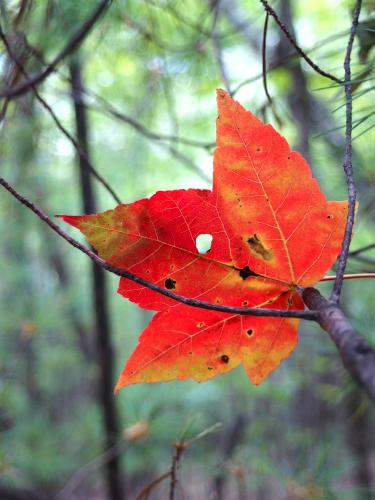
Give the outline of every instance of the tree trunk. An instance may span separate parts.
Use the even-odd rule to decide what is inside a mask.
[[[103,414],[105,437],[105,446],[107,450],[116,444],[119,433],[118,417],[113,393],[114,383],[113,371],[114,361],[113,348],[111,342],[111,327],[107,297],[105,271],[93,263],[92,268],[92,296],[95,320],[97,361],[100,372],[98,383],[98,398]],[[72,83],[72,92],[75,112],[77,140],[88,158],[89,157],[87,116],[86,109],[83,99],[83,88],[81,66],[77,55],[70,65],[70,72]],[[87,214],[96,213],[96,204],[95,195],[92,184],[92,178],[86,164],[85,159],[79,156],[79,169],[83,212]],[[116,453],[106,464],[106,476],[109,498],[113,500],[119,500],[124,498],[120,478],[120,465],[119,458]]]

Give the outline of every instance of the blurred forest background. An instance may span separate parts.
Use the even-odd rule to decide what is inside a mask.
[[[179,463],[175,499],[375,499],[375,435],[374,410],[362,391],[352,382],[328,336],[314,324],[301,323],[299,348],[261,387],[252,387],[242,368],[201,385],[190,381],[132,386],[113,396],[114,383],[151,315],[116,294],[117,278],[94,268],[85,256],[70,246],[3,190],[0,194],[1,259],[0,268],[0,499],[109,499],[136,498],[167,499],[170,494],[170,477],[156,481],[170,470],[176,441],[188,440]],[[266,54],[267,82],[272,105],[265,94],[262,73],[262,45],[265,11],[258,0],[117,0],[112,3],[95,0],[0,0],[2,42],[0,55],[1,89],[18,88],[29,75],[40,75],[85,26],[86,33],[44,79],[23,93],[2,98],[0,109],[0,140],[1,170],[5,178],[49,214],[103,211],[117,203],[89,171],[92,165],[126,204],[157,190],[211,186],[216,114],[215,88],[226,88],[258,116],[271,123],[305,156],[329,199],[347,199],[342,167],[345,113],[343,88],[315,72],[301,59],[272,19],[269,20]],[[354,163],[360,203],[352,249],[374,243],[375,190],[375,127],[374,88],[375,1],[364,2],[352,63],[354,78]],[[340,78],[354,2],[345,0],[283,0],[272,4],[291,33],[319,66]],[[375,346],[375,291],[370,279],[345,282],[343,305],[356,328]],[[348,272],[374,271],[375,254],[370,251],[351,256]],[[81,143],[81,155],[77,155],[74,141]],[[319,289],[326,294],[331,285],[326,283]],[[78,232],[60,224],[78,239]],[[98,17],[87,27],[95,11]]]

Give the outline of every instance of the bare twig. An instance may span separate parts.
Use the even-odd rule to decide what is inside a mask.
[[[266,48],[267,34],[268,26],[269,14],[267,11],[266,14],[263,32],[262,47],[262,75],[264,91],[270,105],[272,106],[273,104],[272,98],[269,93],[267,83],[267,75],[266,52]]]
[[[321,75],[337,83],[341,84],[342,82],[338,78],[323,70],[306,54],[298,44],[276,13],[269,4],[267,0],[260,0],[264,7],[267,13],[272,16],[278,25],[281,30],[287,38],[291,44],[300,55],[309,65],[315,71]]]
[[[179,465],[181,457],[187,446],[184,440],[177,442],[174,446],[174,452],[170,472],[170,481],[169,500],[175,500],[175,492],[177,484],[177,472]]]
[[[126,278],[145,287],[186,305],[199,308],[234,314],[256,316],[284,317],[297,318],[309,320],[316,320],[316,313],[312,311],[268,309],[225,306],[205,302],[175,294],[166,289],[160,287],[130,272],[110,265],[88,248],[76,240],[72,238],[59,227],[52,219],[33,203],[15,190],[4,178],[0,177],[0,184],[20,202],[31,210],[42,220],[51,227],[54,231],[71,245],[85,254],[94,262],[106,270],[118,276]]]
[[[355,217],[356,201],[356,188],[354,180],[352,162],[352,93],[351,70],[351,55],[355,36],[362,4],[362,0],[357,0],[353,14],[352,23],[344,63],[345,81],[344,86],[345,90],[346,112],[345,152],[343,166],[345,173],[347,182],[349,203],[348,213],[343,241],[340,256],[338,262],[337,275],[333,287],[330,298],[332,302],[337,304],[339,302],[343,281],[343,277],[347,263],[350,244]]]
[[[122,442],[118,442],[99,456],[90,462],[84,465],[73,474],[65,485],[57,494],[54,498],[54,500],[62,500],[71,497],[74,492],[85,479],[96,471],[104,466],[115,457],[120,456],[123,452],[126,445]]]
[[[102,107],[98,106],[90,105],[91,110],[106,112],[115,118],[128,124],[138,132],[146,137],[146,138],[157,141],[173,142],[194,147],[201,148],[206,150],[210,150],[217,144],[214,142],[207,142],[191,139],[177,135],[163,134],[164,133],[155,132],[147,128],[141,123],[132,117],[114,107],[114,106],[105,99],[92,91],[85,91],[85,93],[92,96],[96,101],[101,103]]]
[[[335,41],[339,38],[348,34],[348,30],[344,31],[332,36],[332,35],[323,39],[318,43],[314,45],[305,51],[306,53],[310,53],[317,50],[323,46],[325,46],[333,41]],[[298,55],[294,51],[287,54],[280,58],[276,61],[272,62],[268,65],[267,72],[268,73],[280,67],[290,60],[291,60]],[[237,94],[243,87],[252,83],[253,83],[261,78],[262,78],[263,74],[261,73],[253,77],[246,79],[241,82],[234,88],[232,92],[233,96]]]
[[[154,488],[164,480],[171,476],[171,471],[168,471],[155,479],[148,484],[141,491],[137,496],[135,500],[146,500],[148,499],[150,494]]]
[[[120,199],[113,189],[103,177],[96,170],[80,145],[63,125],[49,104],[40,94],[34,84],[32,84],[31,88],[35,96],[40,103],[47,111],[50,115],[58,128],[71,143],[79,155],[84,160],[87,169],[89,169],[92,174],[107,190],[112,196],[117,203],[121,203]],[[0,37],[4,45],[11,60],[15,63],[26,78],[30,78],[19,59],[13,52],[3,31],[0,24]]]
[[[77,48],[85,38],[104,11],[112,2],[112,0],[102,0],[94,10],[90,16],[82,25],[78,31],[73,36],[59,54],[55,57],[53,61],[47,65],[45,69],[38,74],[33,76],[26,76],[26,81],[14,87],[0,92],[0,97],[5,98],[5,97],[9,100],[19,96],[33,89],[43,81],[53,72],[60,62],[61,62]]]
[[[363,256],[361,254],[359,255],[352,255],[354,256],[349,255],[349,258],[368,265],[372,266],[373,269],[375,265],[375,258],[374,258]],[[370,270],[367,272],[371,272]]]
[[[355,250],[349,252],[348,255],[351,257],[360,255],[362,253],[375,248],[375,243],[371,243],[373,244],[366,245]]]

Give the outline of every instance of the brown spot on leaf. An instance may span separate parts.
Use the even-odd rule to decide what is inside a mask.
[[[327,219],[333,219],[333,215],[329,214],[331,215],[327,215]]]
[[[245,267],[239,270],[239,274],[242,279],[245,280],[249,277],[252,276],[257,276],[257,274],[252,271],[249,267],[250,266],[245,266]]]
[[[205,323],[201,321],[202,322],[198,322],[197,325],[198,328],[203,328],[201,327],[205,326]]]
[[[229,356],[225,354],[224,353],[221,357],[221,360],[222,362],[227,364],[229,361]]]
[[[248,336],[252,336],[253,334],[253,330],[252,329],[248,329],[246,333]]]
[[[245,299],[242,303],[242,306],[247,306],[248,305],[248,301],[246,300]]]
[[[169,278],[165,280],[165,287],[168,289],[175,289],[176,287],[176,281],[171,278]]]
[[[251,249],[252,253],[259,257],[260,257],[267,261],[271,260],[273,257],[273,251],[266,248],[260,238],[257,234],[252,235],[247,241]]]

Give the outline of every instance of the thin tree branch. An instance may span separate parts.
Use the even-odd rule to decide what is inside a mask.
[[[89,169],[92,174],[104,187],[111,194],[115,201],[119,204],[122,202],[113,189],[103,177],[99,174],[90,161],[80,145],[63,125],[49,104],[40,94],[34,84],[30,86],[35,96],[40,103],[47,111],[50,115],[58,128],[68,140],[69,140],[80,157],[85,163],[87,169]],[[22,64],[13,52],[3,31],[0,24],[0,38],[4,45],[11,60],[15,63],[27,79],[29,76]]]
[[[146,138],[157,141],[173,142],[194,147],[201,148],[209,151],[217,144],[214,142],[207,142],[191,139],[177,135],[164,134],[152,131],[136,120],[132,117],[115,108],[113,105],[97,94],[91,91],[85,91],[86,95],[93,96],[95,100],[101,103],[103,107],[90,105],[90,109],[97,111],[106,112],[119,120],[128,124],[138,132],[146,137]]]
[[[357,256],[362,253],[375,248],[375,243],[371,243],[373,244],[366,245],[355,250],[349,252],[348,254],[350,257]]]
[[[264,91],[270,105],[272,106],[273,104],[272,98],[270,94],[269,93],[267,83],[267,70],[266,57],[267,35],[269,15],[267,11],[266,14],[263,32],[262,45],[262,75]]]
[[[38,74],[33,76],[26,76],[26,81],[14,87],[0,92],[0,97],[10,100],[32,90],[49,76],[62,61],[69,55],[74,52],[85,38],[105,10],[112,2],[112,0],[102,0],[94,10],[87,20],[82,25],[52,62],[47,65],[45,69]]]
[[[170,472],[170,481],[169,500],[175,500],[175,492],[177,484],[177,472],[179,465],[181,457],[186,448],[186,444],[183,440],[178,442],[174,446],[174,452]]]
[[[62,500],[73,496],[74,492],[84,480],[98,469],[103,467],[115,457],[119,457],[123,453],[125,445],[121,442],[115,443],[115,445],[108,449],[102,454],[90,462],[84,465],[73,474],[63,488],[54,497],[55,500]]]
[[[345,30],[345,32],[341,32],[335,35],[327,37],[323,39],[318,43],[314,45],[305,51],[306,53],[310,53],[315,51],[323,46],[325,46],[333,41],[335,41],[339,38],[348,34],[349,30]],[[276,62],[272,62],[268,65],[267,72],[268,73],[282,66],[286,62],[294,59],[297,55],[294,51],[285,55]],[[253,83],[263,77],[262,72],[253,77],[246,79],[241,82],[234,88],[232,92],[233,96],[237,94],[243,87],[252,83]]]
[[[375,259],[373,258],[360,255],[355,255],[353,256],[349,255],[349,259],[353,259],[359,262],[373,266],[375,266]],[[368,272],[370,272],[369,270]]]
[[[171,476],[171,471],[168,471],[155,479],[152,481],[142,489],[140,493],[136,496],[135,500],[148,500],[150,494],[154,488],[164,480]]]
[[[323,70],[306,54],[298,44],[276,13],[269,4],[267,0],[260,0],[265,9],[268,14],[272,16],[278,25],[281,30],[287,38],[291,44],[300,55],[308,64],[315,71],[321,75],[337,83],[341,84],[342,82],[338,78]]]
[[[362,0],[357,0],[353,14],[352,23],[344,63],[345,79],[344,86],[345,90],[346,112],[345,150],[343,167],[345,172],[348,190],[349,206],[344,236],[340,256],[338,262],[337,274],[330,297],[331,302],[338,304],[340,297],[343,281],[343,276],[345,271],[355,218],[356,200],[356,188],[354,180],[352,162],[352,94],[351,71],[351,55],[355,36],[362,4]]]
[[[0,177],[0,184],[14,197],[20,202],[31,210],[53,230],[71,245],[85,254],[94,262],[106,270],[118,276],[126,278],[145,287],[186,305],[199,308],[234,314],[264,317],[264,316],[297,318],[309,320],[316,320],[316,312],[312,311],[288,310],[252,308],[227,306],[213,304],[175,294],[148,281],[130,272],[110,265],[102,259],[91,250],[76,240],[72,238],[59,227],[52,219],[33,203],[14,189],[4,178]]]
[[[344,314],[336,304],[329,302],[314,288],[306,288],[302,294],[303,299],[308,307],[318,312],[318,322],[323,329],[327,332],[338,349],[344,364],[353,377],[357,380],[366,391],[371,400],[375,403],[375,352],[365,340],[358,334]]]

